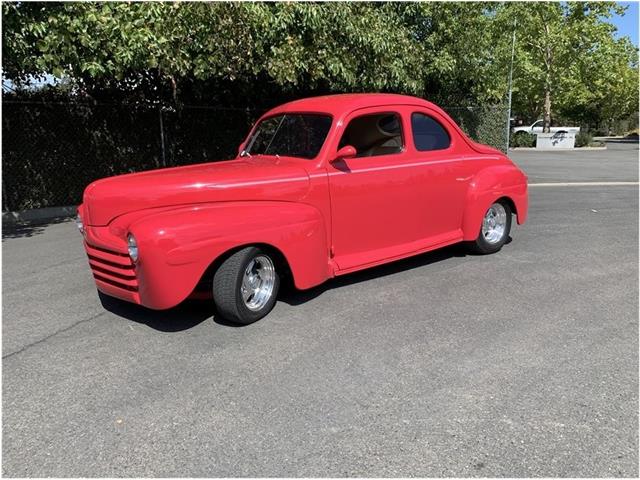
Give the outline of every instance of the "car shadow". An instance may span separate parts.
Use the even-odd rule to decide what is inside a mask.
[[[237,328],[241,328],[247,326],[227,321],[218,315],[211,300],[187,300],[177,306],[167,310],[158,311],[149,309],[135,304],[120,300],[98,292],[101,303],[106,310],[114,314],[137,323],[143,324],[157,331],[170,333],[188,330],[210,319],[221,326]],[[298,306],[318,297],[327,291],[395,274],[447,260],[456,257],[475,256],[464,244],[457,244],[372,268],[333,278],[318,286],[307,290],[296,290],[290,282],[284,282],[278,300],[293,306]],[[506,243],[513,241],[509,236]]]
[[[474,255],[462,244],[457,244],[389,263],[333,278],[320,285],[307,290],[297,290],[288,283],[279,296],[279,300],[293,306],[299,305],[318,297],[327,291],[395,274],[436,263],[455,257],[464,257],[468,255]]]
[[[155,330],[168,333],[189,330],[214,316],[214,307],[211,302],[195,300],[186,300],[177,306],[170,309],[158,311],[112,297],[98,291],[99,298],[102,305],[109,312],[137,323],[143,324]]]

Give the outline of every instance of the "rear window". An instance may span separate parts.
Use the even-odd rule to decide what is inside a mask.
[[[332,119],[329,115],[288,113],[267,118],[260,122],[247,142],[245,152],[251,155],[274,155],[298,157],[308,159],[316,158],[324,143],[332,123]]]
[[[446,130],[438,121],[427,115],[417,112],[412,114],[411,120],[412,126],[412,130],[415,147],[418,151],[428,151],[445,149],[450,146],[450,137]]]

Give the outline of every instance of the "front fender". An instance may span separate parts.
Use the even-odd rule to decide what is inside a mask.
[[[151,308],[160,309],[168,308],[178,304],[190,295],[206,270],[220,255],[240,246],[254,244],[267,244],[279,250],[289,264],[296,287],[304,289],[321,283],[331,275],[324,219],[316,208],[306,204],[274,201],[244,201],[202,204],[155,212],[141,217],[138,212],[127,228],[136,238],[140,254],[137,270],[141,303]],[[126,218],[120,218],[119,225],[126,223]]]
[[[463,240],[472,241],[476,239],[479,233],[484,215],[492,203],[503,197],[510,199],[514,206],[518,224],[522,224],[526,221],[528,210],[527,176],[518,168],[512,164],[490,166],[477,173],[470,182],[467,192],[463,220]]]

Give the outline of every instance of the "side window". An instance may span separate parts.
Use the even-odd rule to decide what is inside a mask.
[[[338,149],[349,144],[356,149],[357,157],[365,157],[383,155],[396,154],[402,152],[404,145],[402,135],[401,119],[399,115],[395,113],[380,113],[360,116],[350,121],[340,141]]]
[[[415,146],[418,151],[426,151],[446,149],[450,146],[450,137],[446,130],[438,121],[427,115],[417,112],[412,114],[411,118],[413,138]]]

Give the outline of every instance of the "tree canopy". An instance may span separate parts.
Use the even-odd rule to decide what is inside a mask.
[[[616,39],[608,17],[623,10],[612,2],[543,2],[339,3],[154,3],[43,3],[19,2],[3,4],[3,76],[19,85],[48,74],[65,79],[73,92],[101,99],[189,102],[212,102],[240,105],[274,102],[304,94],[353,91],[389,91],[412,94],[447,102],[484,104],[502,101],[506,94],[512,32],[515,24],[517,35],[513,96],[515,111],[532,117],[547,112],[575,119],[618,117],[637,111],[638,81],[637,50],[627,38]]]
[[[628,115],[637,109],[638,77],[637,62],[637,51],[627,38],[615,39],[615,26],[605,21],[614,13],[622,14],[625,10],[617,5],[595,2],[569,2],[559,3],[535,2],[527,4],[516,2],[499,9],[495,23],[507,29],[515,27],[518,37],[514,80],[514,93],[519,109],[532,115],[539,114],[541,109],[547,127],[552,113],[552,105],[560,114],[574,118],[582,112],[591,115]],[[614,107],[615,111],[605,106],[606,101]],[[629,110],[635,102],[635,110]]]

